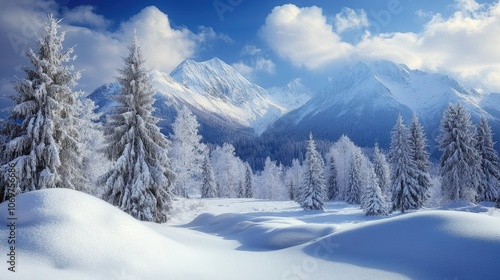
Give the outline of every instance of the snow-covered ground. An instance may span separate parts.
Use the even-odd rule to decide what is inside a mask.
[[[500,211],[490,207],[458,204],[439,209],[428,209],[406,214],[394,214],[388,217],[366,217],[357,206],[336,202],[328,203],[326,212],[302,211],[295,202],[287,201],[269,201],[250,199],[184,199],[176,201],[172,220],[166,224],[140,222],[101,200],[78,192],[65,189],[49,189],[24,194],[17,197],[15,209],[15,272],[8,271],[9,236],[12,231],[6,226],[0,227],[0,250],[3,260],[0,264],[0,279],[99,279],[116,280],[145,279],[382,279],[497,279],[500,274]],[[7,202],[0,205],[0,220],[6,225],[10,223]]]

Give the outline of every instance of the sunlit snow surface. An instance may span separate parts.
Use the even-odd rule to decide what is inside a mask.
[[[328,203],[326,212],[303,211],[292,201],[269,201],[249,199],[184,199],[175,201],[172,220],[166,224],[139,222],[112,206],[96,198],[74,191],[63,189],[47,189],[17,196],[16,215],[16,273],[8,272],[6,260],[8,231],[6,226],[0,227],[0,249],[4,260],[0,264],[0,279],[193,279],[497,279],[500,274],[500,212],[494,208],[458,203],[455,207],[451,204],[441,209],[460,209],[462,211],[429,209],[406,214],[394,214],[388,217],[365,217],[358,206],[337,202]],[[0,220],[7,224],[7,203],[0,204]]]

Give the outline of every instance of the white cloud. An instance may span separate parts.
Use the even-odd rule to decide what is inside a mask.
[[[144,54],[149,67],[162,71],[169,72],[181,62],[187,58],[191,57],[195,52],[197,45],[193,37],[194,34],[186,28],[178,29],[172,29],[167,15],[154,6],[150,6],[145,8],[140,12],[128,21],[122,24],[120,30],[122,37],[125,41],[130,41],[133,36],[134,29],[136,30],[138,39],[143,47]]]
[[[248,55],[253,56],[257,54],[261,53],[261,49],[256,47],[255,45],[245,45],[243,48],[241,53],[244,55]]]
[[[270,59],[266,59],[261,57],[259,57],[248,63],[241,61],[232,64],[233,69],[234,68],[241,74],[251,81],[254,81],[257,73],[275,74],[275,64]]]
[[[335,17],[335,22],[336,30],[339,34],[352,29],[358,29],[368,27],[369,23],[368,18],[364,10],[356,10],[349,8],[344,7]]]
[[[88,5],[78,6],[70,10],[66,9],[63,13],[63,17],[66,24],[75,25],[82,25],[102,29],[106,28],[110,23],[104,16],[96,14],[95,12],[95,7]]]
[[[471,86],[483,89],[487,91],[500,91],[500,64],[500,37],[496,35],[500,33],[500,4],[496,3],[484,9],[480,9],[470,1],[461,1],[466,2],[467,14],[460,10],[455,12],[448,18],[444,18],[439,14],[434,15],[425,25],[421,33],[402,33],[382,34],[367,38],[357,46],[357,51],[362,57],[391,59],[409,65],[410,67],[449,73],[460,78]]]
[[[441,14],[434,14],[427,22],[419,32],[401,32],[374,34],[366,33],[358,44],[352,45],[341,41],[340,37],[326,22],[322,11],[319,7],[299,8],[291,4],[275,7],[268,16],[265,23],[261,28],[260,34],[266,43],[277,53],[297,66],[305,66],[310,69],[315,69],[338,62],[343,54],[352,60],[363,59],[387,59],[406,64],[410,67],[446,73],[462,79],[468,85],[482,90],[500,92],[500,35],[500,3],[478,5],[474,0],[456,1],[455,13],[445,19]]]
[[[106,29],[111,22],[101,15],[96,14],[92,6],[82,6],[69,10],[62,10],[62,14],[57,13],[60,9],[54,0],[20,0],[16,1],[7,1],[0,11],[0,35],[8,40],[0,40],[0,52],[6,55],[2,57],[2,67],[0,67],[0,86],[5,85],[7,80],[13,79],[15,74],[23,77],[23,73],[14,72],[14,67],[21,65],[29,65],[25,58],[14,54],[19,53],[28,46],[33,46],[35,35],[39,33],[48,13],[52,13],[58,17],[64,17],[61,30],[68,30],[64,47],[75,46],[75,53],[78,57],[73,63],[76,70],[83,70],[78,87],[89,93],[102,84],[115,81],[117,69],[123,66],[122,58],[127,54],[126,45],[132,40],[134,27],[137,31],[137,34],[144,51],[146,62],[149,68],[160,70],[168,73],[182,61],[193,56],[204,47],[217,39],[230,44],[232,40],[225,34],[216,33],[212,28],[201,26],[194,32],[186,28],[172,28],[168,16],[155,7],[147,7],[120,25],[117,31],[111,32]]]
[[[351,51],[351,46],[341,40],[341,39],[334,31],[332,26],[328,24],[326,18],[322,13],[322,9],[315,6],[312,7],[300,8],[292,4],[286,4],[286,5],[275,7],[267,17],[265,23],[260,29],[259,34],[268,45],[281,56],[288,59],[296,66],[303,66],[309,69],[316,69],[340,59],[345,58]]]
[[[233,63],[231,66],[235,69],[242,75],[246,77],[247,79],[251,80],[253,79],[254,69],[254,68],[240,61],[241,62]]]
[[[275,73],[275,64],[269,59],[262,58],[258,58],[255,63],[255,69],[259,71],[265,72],[271,74]]]

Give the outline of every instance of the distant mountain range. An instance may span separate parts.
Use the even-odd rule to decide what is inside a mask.
[[[495,132],[500,135],[500,94],[481,94],[474,90],[466,88],[455,80],[445,75],[428,73],[417,70],[410,70],[407,66],[387,61],[361,62],[346,68],[317,93],[295,80],[284,87],[276,87],[265,89],[249,81],[229,65],[217,58],[202,62],[187,60],[183,62],[169,74],[156,71],[152,72],[153,87],[156,91],[155,115],[162,119],[160,125],[164,133],[168,134],[171,130],[170,125],[175,118],[176,111],[183,106],[188,106],[198,118],[201,133],[207,142],[219,144],[223,142],[254,141],[265,144],[268,139],[287,139],[287,141],[302,141],[307,139],[308,132],[312,131],[316,139],[335,141],[344,134],[350,137],[357,145],[372,147],[375,141],[387,149],[390,139],[390,131],[400,113],[408,123],[414,113],[419,117],[427,133],[432,149],[438,134],[441,117],[448,104],[460,102],[470,111],[475,121],[482,115],[486,115]],[[113,104],[109,97],[119,91],[119,85],[114,83],[101,86],[88,96],[96,102],[102,112],[108,113]]]

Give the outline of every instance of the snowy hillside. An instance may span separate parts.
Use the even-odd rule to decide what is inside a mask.
[[[400,113],[408,122],[415,111],[425,126],[428,133],[432,140],[437,134],[439,123],[445,108],[451,103],[461,102],[472,114],[475,119],[484,114],[488,117],[495,128],[500,121],[499,111],[481,109],[489,107],[498,108],[496,104],[474,90],[465,88],[456,81],[445,75],[428,73],[417,70],[411,70],[406,66],[387,61],[377,61],[373,62],[359,62],[353,66],[345,69],[326,85],[325,89],[310,100],[303,106],[291,112],[283,117],[266,132],[272,135],[284,135],[303,140],[311,130],[319,138],[334,140],[345,133],[358,144],[362,146],[372,146],[376,140],[386,147],[389,141],[390,131]]]
[[[500,256],[500,232],[496,229],[500,228],[500,211],[482,206],[467,207],[462,210],[482,213],[446,210],[425,210],[403,215],[395,214],[386,218],[366,217],[358,206],[337,202],[328,203],[325,212],[303,211],[292,201],[269,201],[249,199],[183,199],[175,202],[173,220],[166,224],[140,222],[105,202],[82,193],[65,189],[48,189],[22,194],[17,197],[17,215],[16,239],[17,273],[12,273],[5,269],[0,270],[0,279],[39,279],[40,275],[50,275],[50,279],[142,279],[332,279],[332,275],[339,279],[496,279],[500,272],[497,261]],[[0,219],[7,219],[7,202],[0,205]],[[8,236],[8,227],[1,227],[0,236]],[[0,251],[7,252],[6,243],[2,241]]]

